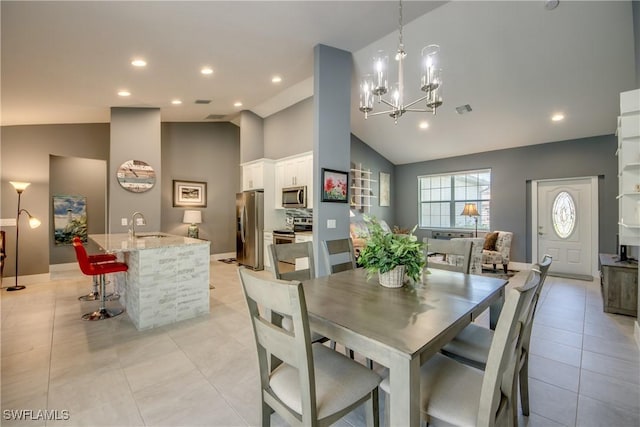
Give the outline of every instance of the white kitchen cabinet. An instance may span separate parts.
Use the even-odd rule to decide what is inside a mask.
[[[269,231],[269,232],[265,231],[263,234],[264,249],[263,254],[264,252],[264,259],[263,261],[264,269],[269,271],[273,271],[273,267],[271,263],[271,258],[269,252],[269,247],[273,242],[273,233]]]
[[[285,158],[278,160],[275,165],[275,204],[276,208],[282,208],[282,189],[289,187],[307,186],[307,209],[313,209],[313,154],[310,152],[305,154]]]
[[[295,233],[295,243],[308,242],[313,242],[313,237],[311,233],[306,234]],[[309,268],[308,259],[306,258],[299,258],[295,260],[295,270],[300,270]]]
[[[618,141],[618,148],[616,153],[618,157],[618,168],[619,190],[617,198],[619,202],[619,243],[626,245],[640,246],[640,89],[621,93],[620,98],[620,114],[617,131]]]
[[[242,191],[260,189],[264,189],[269,182],[273,180],[273,161],[269,159],[261,159],[254,161],[241,164],[242,170]]]

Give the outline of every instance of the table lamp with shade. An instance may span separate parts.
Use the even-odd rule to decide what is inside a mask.
[[[25,285],[18,285],[19,267],[19,224],[20,216],[23,212],[27,214],[29,218],[29,226],[33,229],[38,227],[41,225],[41,221],[32,215],[25,209],[21,209],[21,195],[30,184],[27,182],[10,181],[10,184],[14,187],[18,194],[18,200],[16,220],[16,232],[15,255],[15,285],[7,288],[7,291],[15,291],[25,289]]]
[[[477,207],[475,203],[466,203],[461,214],[459,215],[465,216],[474,217],[475,221],[475,237],[477,237],[477,228],[479,212],[478,213]]]
[[[190,224],[187,231],[187,236],[193,238],[198,238],[199,230],[197,224],[202,223],[202,218],[201,211],[197,210],[184,210],[183,223]]]

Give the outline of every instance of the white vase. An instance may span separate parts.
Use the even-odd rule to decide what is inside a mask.
[[[401,265],[385,273],[378,272],[379,280],[380,285],[390,288],[399,288],[403,286],[404,282],[404,278],[405,266]]]

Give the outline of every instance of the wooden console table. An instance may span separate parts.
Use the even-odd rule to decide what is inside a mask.
[[[604,312],[637,316],[638,292],[638,263],[629,261],[619,262],[617,255],[609,254],[599,254],[601,282],[601,289],[603,297],[603,308]]]

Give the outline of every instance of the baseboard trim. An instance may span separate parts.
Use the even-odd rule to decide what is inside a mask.
[[[236,252],[229,252],[225,253],[211,254],[210,258],[212,261],[216,261],[222,259],[230,258],[234,258],[236,256]]]
[[[565,273],[561,273],[549,271],[548,276],[558,277],[572,279],[587,281],[592,281],[596,278],[594,276],[577,274]]]
[[[76,271],[80,271],[79,266],[77,262],[73,262],[75,263],[69,263],[57,264],[49,265],[49,272],[52,273],[59,272]]]
[[[18,276],[18,284],[27,286],[28,285],[32,285],[50,281],[50,276],[48,272],[43,274],[28,275],[22,276]],[[7,277],[3,277],[2,282],[2,289],[5,289],[11,286],[15,286],[15,276],[11,276]]]

